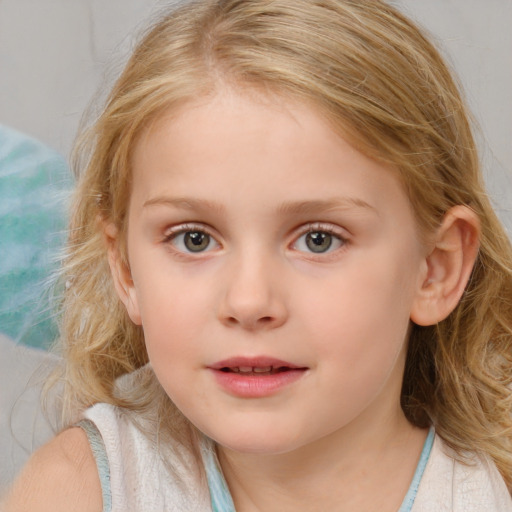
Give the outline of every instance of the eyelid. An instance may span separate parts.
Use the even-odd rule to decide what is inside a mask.
[[[208,225],[198,222],[186,222],[164,229],[164,240],[170,240],[178,234],[189,231],[201,231],[213,237],[217,240],[217,236],[213,232],[213,231]]]
[[[335,224],[324,222],[311,222],[303,225],[295,230],[294,237],[295,241],[299,237],[305,234],[318,231],[321,232],[325,232],[335,236],[339,238],[344,242],[348,242],[350,237],[349,232],[345,229],[335,225]]]
[[[186,231],[202,231],[215,238],[218,242],[219,236],[216,230],[212,228],[209,224],[205,224],[204,222],[182,222],[182,223],[170,226],[164,229],[164,238],[170,238]]]

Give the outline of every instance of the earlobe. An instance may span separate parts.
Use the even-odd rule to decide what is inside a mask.
[[[141,317],[135,288],[129,268],[121,256],[119,245],[119,236],[117,227],[112,223],[103,222],[103,231],[108,253],[108,260],[115,288],[120,299],[123,303],[131,320],[137,325],[141,325]]]
[[[424,326],[433,325],[445,319],[456,307],[460,300],[469,279],[478,254],[480,231],[480,224],[477,215],[468,207],[459,205],[452,208],[447,212],[440,227],[436,233],[433,248],[426,258],[426,275],[417,292],[411,313],[411,320],[417,324]]]

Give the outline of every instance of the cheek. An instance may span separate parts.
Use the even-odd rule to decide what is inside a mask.
[[[165,294],[161,296],[157,292],[154,296],[155,302],[145,304],[150,307],[143,308],[143,327],[146,347],[150,362],[158,380],[168,395],[180,409],[186,409],[191,396],[197,397],[201,389],[191,377],[192,373],[199,369],[203,361],[200,356],[204,348],[199,341],[204,338],[198,315],[204,314],[204,306],[189,295],[177,294]]]
[[[198,338],[201,338],[201,330],[206,316],[211,314],[212,309],[206,288],[192,286],[189,281],[175,277],[163,279],[159,276],[150,276],[146,274],[136,281],[136,292],[140,310],[146,345],[150,359],[154,363],[162,358],[167,360],[166,364],[178,365],[180,360],[191,357]]]
[[[206,272],[187,272],[182,270],[181,266],[169,260],[169,256],[162,250],[162,254],[153,255],[146,259],[147,263],[139,262],[134,273],[134,282],[142,318],[143,324],[175,324],[178,329],[183,325],[190,325],[190,319],[204,311],[211,298],[211,286]]]
[[[340,275],[323,283],[306,306],[309,314],[304,315],[304,321],[309,324],[308,331],[322,333],[320,349],[331,354],[343,350],[347,366],[358,363],[374,354],[378,357],[394,359],[407,337],[413,292],[410,276],[404,277],[403,266],[391,256],[385,259],[381,254],[380,258],[370,258],[368,262],[356,257],[357,265],[348,264]]]
[[[401,301],[401,283],[395,280],[394,271],[384,275],[375,267],[371,270],[351,271],[340,281],[332,282],[324,293],[325,300],[312,302],[305,330],[311,338],[316,340],[315,351],[318,367],[323,369],[316,374],[322,380],[323,389],[329,390],[325,400],[319,405],[318,415],[332,415],[337,422],[340,414],[346,419],[351,417],[374,401],[384,389],[392,389],[394,399],[398,398],[401,384],[409,323],[409,313],[404,301],[402,306],[397,307],[397,301]],[[326,403],[335,404],[336,413],[321,407]]]

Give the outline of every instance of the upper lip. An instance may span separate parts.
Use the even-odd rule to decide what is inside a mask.
[[[278,368],[301,369],[305,369],[306,367],[297,365],[286,361],[266,356],[259,356],[255,357],[234,357],[222,360],[208,366],[208,368],[215,370],[220,370],[223,368],[237,368],[242,367],[265,368],[271,367],[275,369]]]

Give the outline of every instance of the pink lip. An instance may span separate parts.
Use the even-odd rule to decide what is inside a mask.
[[[299,380],[307,371],[308,367],[301,367],[289,362],[265,356],[259,357],[234,357],[214,363],[207,368],[212,371],[217,382],[225,391],[232,395],[243,398],[260,398],[273,395],[285,387]],[[248,371],[249,367],[253,369]]]

